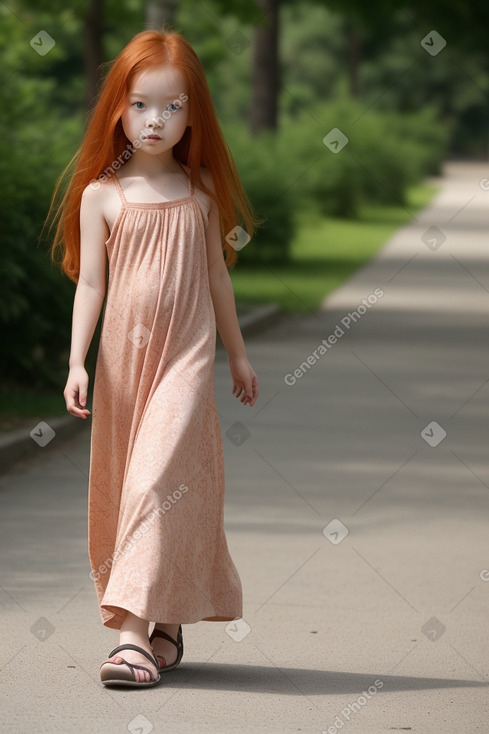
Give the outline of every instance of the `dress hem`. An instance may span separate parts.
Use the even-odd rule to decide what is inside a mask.
[[[242,618],[242,611],[238,614],[226,616],[222,615],[218,616],[209,616],[203,617],[198,615],[192,618],[178,619],[170,619],[158,620],[152,619],[153,615],[141,609],[137,610],[134,608],[129,609],[125,607],[120,607],[115,605],[103,604],[100,608],[103,625],[109,628],[119,630],[123,622],[127,611],[143,619],[149,618],[148,622],[164,624],[193,624],[202,621],[219,621],[224,622],[237,620]]]

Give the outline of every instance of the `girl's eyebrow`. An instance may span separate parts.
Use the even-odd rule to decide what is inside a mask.
[[[147,98],[148,95],[146,95],[137,91],[135,91],[130,93],[130,96],[135,96]],[[166,95],[163,95],[163,99],[173,99],[178,98],[178,94],[170,94]]]

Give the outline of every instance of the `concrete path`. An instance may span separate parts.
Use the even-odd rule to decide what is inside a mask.
[[[227,483],[226,526],[230,550],[242,578],[245,602],[243,622],[184,625],[184,661],[155,689],[104,689],[98,679],[99,665],[118,640],[117,632],[103,628],[90,579],[86,545],[88,429],[57,447],[54,440],[31,459],[16,463],[1,479],[2,625],[2,732],[118,733],[123,732],[313,732],[373,734],[396,731],[442,734],[488,732],[489,713],[489,396],[488,323],[489,301],[489,166],[450,164],[434,203],[394,236],[381,253],[325,301],[323,310],[304,318],[294,318],[247,342],[248,355],[259,376],[260,396],[255,408],[245,408],[233,397],[226,359],[219,354],[216,363],[217,396],[224,439]]]

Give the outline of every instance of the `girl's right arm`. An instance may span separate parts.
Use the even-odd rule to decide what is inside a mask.
[[[69,361],[69,373],[64,393],[67,411],[77,417],[86,419],[90,412],[85,406],[86,404],[89,378],[84,366],[85,360],[102,307],[105,295],[106,271],[107,258],[105,245],[108,235],[108,230],[103,213],[103,197],[101,189],[94,190],[88,185],[82,196],[80,210],[80,272],[74,299],[72,325],[71,351]]]

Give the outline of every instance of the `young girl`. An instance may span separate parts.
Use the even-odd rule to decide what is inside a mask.
[[[215,396],[214,371],[216,324],[227,352],[234,394],[245,405],[254,406],[258,396],[257,377],[247,358],[237,318],[229,269],[236,260],[236,250],[229,244],[250,237],[257,224],[218,123],[202,66],[188,42],[179,33],[162,31],[139,32],[117,56],[104,83],[81,146],[73,159],[77,165],[57,213],[59,219],[52,249],[53,260],[61,249],[63,270],[76,284],[69,372],[64,394],[69,413],[86,420],[88,376],[83,365],[107,292],[94,380],[89,487],[89,556],[103,625],[120,631],[120,643],[101,666],[101,681],[106,685],[151,686],[160,681],[160,674],[178,666],[183,653],[182,623],[235,620],[242,616],[242,590],[239,575],[230,556],[223,526],[224,478],[223,447]],[[148,640],[148,622],[156,623]],[[240,213],[245,230],[236,224]],[[66,170],[56,184],[53,200]]]

